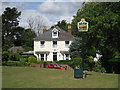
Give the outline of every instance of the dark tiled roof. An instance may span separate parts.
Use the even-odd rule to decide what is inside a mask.
[[[14,46],[8,49],[8,50],[14,53],[19,52],[23,52],[24,48],[21,47],[23,46]]]
[[[50,30],[40,35],[33,39],[36,40],[40,40],[51,41],[55,40],[59,41],[68,40],[74,40],[74,36],[69,34],[69,33],[60,28],[60,27],[57,26],[55,27],[58,31],[59,29],[59,34],[58,38],[52,38],[52,30]]]

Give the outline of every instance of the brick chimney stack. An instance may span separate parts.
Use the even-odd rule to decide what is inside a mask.
[[[68,32],[71,36],[72,34],[72,30],[71,25],[68,25]]]
[[[47,27],[45,26],[43,26],[43,33],[47,31]]]

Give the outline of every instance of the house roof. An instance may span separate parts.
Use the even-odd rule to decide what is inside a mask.
[[[22,46],[14,46],[10,48],[7,50],[14,52],[14,53],[19,51],[20,49],[21,53],[24,49],[23,50]]]
[[[58,31],[59,29],[59,34],[58,38],[52,38],[52,30],[50,30],[40,35],[33,39],[37,41],[38,40],[52,41],[55,40],[59,41],[68,40],[74,40],[75,37],[74,36],[69,34],[69,33],[57,26],[55,27]]]

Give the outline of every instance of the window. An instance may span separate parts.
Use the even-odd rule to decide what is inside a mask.
[[[66,60],[69,60],[69,54],[65,54],[66,58]]]
[[[57,48],[57,41],[53,41],[53,48]]]
[[[40,47],[43,48],[45,48],[45,41],[41,41],[40,43]]]
[[[57,32],[55,30],[53,33],[53,36],[57,36]]]
[[[69,46],[69,41],[65,41],[65,47],[68,48]]]
[[[57,61],[57,52],[53,52],[53,61]]]
[[[52,32],[52,38],[58,38],[58,33],[60,32],[56,29],[53,29]]]
[[[41,54],[41,61],[44,61],[44,54]]]

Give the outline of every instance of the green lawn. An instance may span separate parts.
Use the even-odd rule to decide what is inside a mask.
[[[89,75],[84,79],[75,79],[73,76],[73,71],[68,70],[64,71],[66,70],[49,69],[45,68],[29,67],[4,67],[2,68],[3,76],[2,75],[3,79],[2,85],[3,83],[3,88],[117,88],[118,86],[118,75],[116,74],[108,74],[92,72],[88,72]]]

